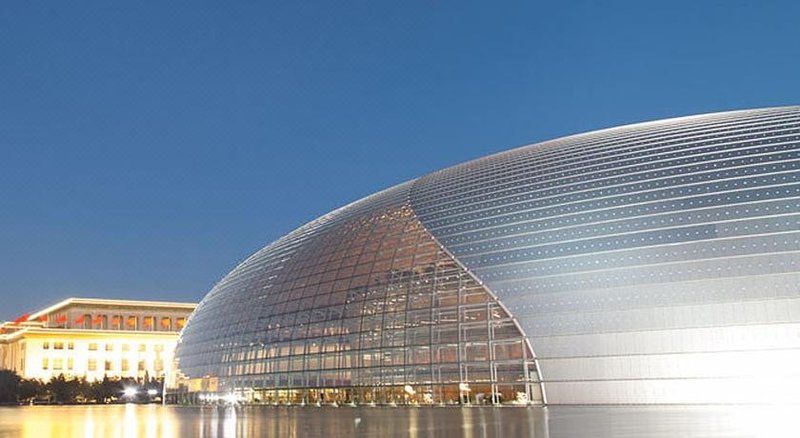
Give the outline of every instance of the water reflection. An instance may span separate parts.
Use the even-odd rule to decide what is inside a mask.
[[[173,411],[154,405],[145,406],[133,405],[115,405],[113,406],[42,406],[7,408],[0,408],[0,437],[11,436],[18,437],[126,437],[175,437],[175,424],[177,420]]]
[[[706,406],[617,407],[481,408],[358,408],[226,407],[188,407],[145,405],[113,405],[109,406],[44,406],[0,408],[0,437],[160,437],[197,436],[207,438],[222,438],[246,436],[259,436],[288,438],[345,436],[352,437],[468,437],[473,438],[525,436],[539,438],[591,437],[745,437],[766,438],[795,436],[796,428],[795,414],[800,410],[800,406],[777,407],[769,406],[712,407]]]

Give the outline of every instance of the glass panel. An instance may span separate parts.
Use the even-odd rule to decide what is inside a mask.
[[[264,388],[263,400],[288,399],[299,392],[300,400],[334,400],[346,393],[361,394],[361,402],[426,402],[443,401],[453,392],[452,385],[491,380],[492,352],[505,360],[523,358],[518,349],[525,347],[519,332],[489,294],[473,277],[441,250],[404,201],[353,216],[308,238],[286,255],[277,246],[256,265],[243,264],[216,287],[218,298],[200,306],[213,306],[223,314],[232,315],[229,320],[215,315],[188,327],[176,352],[181,372],[200,389],[186,391],[192,395],[215,385],[217,392],[250,388]],[[410,397],[404,387],[422,382],[439,386],[423,400],[423,390]],[[495,330],[510,341],[491,350]],[[257,312],[255,319],[239,318],[237,312],[247,315]],[[506,367],[524,369],[521,360]],[[350,386],[364,388],[360,393],[351,390]],[[259,379],[241,378],[256,373]],[[205,325],[207,330],[193,329]]]

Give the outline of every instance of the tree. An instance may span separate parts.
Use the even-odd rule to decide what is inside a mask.
[[[67,380],[63,374],[60,374],[52,378],[47,384],[47,388],[54,401],[58,403],[70,403],[75,402],[77,396],[80,390],[80,383],[78,380],[72,379]]]
[[[33,399],[44,397],[46,394],[46,385],[41,380],[35,379],[21,379],[19,387],[19,392],[18,397],[20,401],[29,401]]]
[[[118,379],[109,379],[107,375],[101,380],[97,380],[91,384],[91,394],[93,399],[100,403],[106,403],[110,402],[114,399],[119,398],[122,391],[122,387]]]
[[[19,394],[19,387],[21,379],[14,371],[6,370],[0,370],[0,404],[17,403]]]
[[[73,379],[72,386],[73,385],[75,389],[75,393],[76,401],[83,403],[89,402],[94,399],[91,393],[91,385],[85,377],[78,377]]]

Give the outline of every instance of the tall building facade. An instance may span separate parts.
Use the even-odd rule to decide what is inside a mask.
[[[91,381],[106,377],[163,378],[167,367],[171,364],[178,334],[196,305],[191,303],[70,298],[40,311],[22,316],[16,320],[4,323],[0,328],[0,369],[15,370],[21,377],[48,380],[61,374],[70,377],[84,377]]]
[[[172,401],[193,403],[211,395],[235,394],[252,402],[455,403],[470,402],[568,404],[623,403],[744,403],[800,401],[800,235],[800,106],[699,115],[613,128],[530,145],[441,170],[352,203],[295,230],[251,256],[220,281],[201,302],[179,339],[169,392]]]

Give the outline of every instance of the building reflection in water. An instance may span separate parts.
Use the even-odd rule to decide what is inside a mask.
[[[409,438],[418,438],[419,436],[418,432],[419,424],[419,416],[417,410],[413,410],[409,412],[409,417],[408,434]],[[359,416],[359,420],[356,427],[360,426],[360,422],[363,421]]]
[[[19,436],[24,438],[55,437],[138,437],[151,438],[193,436],[205,438],[223,438],[247,436],[260,436],[290,438],[345,436],[398,436],[418,438],[430,436],[462,436],[475,438],[493,436],[527,436],[548,438],[546,410],[535,408],[342,408],[241,407],[225,406],[185,407],[129,404],[101,406],[45,406],[0,408],[0,436]]]
[[[527,436],[539,438],[549,438],[547,423],[547,410],[539,408],[394,408],[371,408],[365,407],[354,409],[347,407],[334,408],[330,407],[313,408],[252,406],[248,407],[217,407],[207,406],[200,408],[178,408],[183,412],[196,411],[195,420],[197,435],[204,438],[225,438],[239,436],[260,436],[293,438],[343,436],[368,436],[421,438],[430,436],[461,437],[477,438],[498,436]]]
[[[243,437],[318,438],[343,437],[464,437],[473,438],[521,436],[539,438],[593,437],[606,438],[741,437],[767,438],[796,437],[796,406],[645,406],[517,408],[504,407],[444,408],[368,408],[330,407],[314,408],[253,406],[249,407],[186,407],[147,405],[112,405],[108,406],[62,406],[0,407],[0,436],[31,438],[48,437],[195,437],[212,438]]]
[[[180,436],[180,428],[174,410],[155,405],[131,405],[89,406],[42,406],[7,408],[0,408],[0,436],[10,436],[26,438],[55,437],[135,437],[155,438]]]
[[[222,438],[232,438],[236,436],[237,427],[237,421],[236,408],[231,406],[225,407],[224,424]]]

